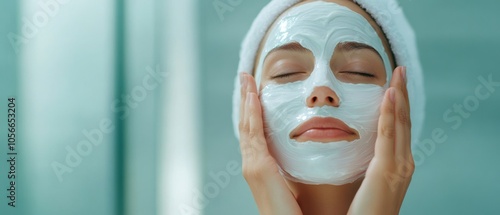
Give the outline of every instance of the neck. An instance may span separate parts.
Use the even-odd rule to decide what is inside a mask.
[[[331,215],[343,215],[347,214],[351,203],[354,198],[356,193],[360,186],[363,179],[363,177],[352,183],[338,186],[332,185],[312,185],[304,184],[287,180],[287,184],[292,191],[302,211],[303,215],[322,215],[326,214]]]

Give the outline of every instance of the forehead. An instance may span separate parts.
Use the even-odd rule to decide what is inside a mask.
[[[333,3],[319,1],[306,4],[298,5],[287,11],[279,18],[269,31],[269,38],[266,40],[264,53],[268,53],[272,49],[291,42],[298,42],[306,48],[313,50],[314,55],[333,49],[338,43],[351,41],[373,45],[375,49],[380,52],[384,52],[382,43],[375,30],[365,18],[359,14],[344,6]]]
[[[302,0],[302,1],[292,6],[285,11],[282,15],[287,11],[299,6],[305,4],[318,1],[334,3],[348,8],[353,11],[361,15],[370,22],[374,24],[374,26],[378,26],[377,25],[374,19],[362,8],[356,3],[352,0]]]
[[[286,10],[277,18],[273,24],[269,29],[270,29],[275,25],[277,24],[278,20],[279,20],[289,11],[304,4],[321,1],[321,2],[325,2],[334,3],[338,5],[343,6],[360,15],[366,20],[370,23],[370,24],[375,30],[381,39],[385,42],[385,35],[383,31],[377,23],[372,17],[370,14],[369,14],[362,8],[356,3],[352,0],[304,0],[292,6]]]

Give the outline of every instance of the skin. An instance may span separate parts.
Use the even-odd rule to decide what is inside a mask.
[[[339,186],[327,185],[310,185],[293,182],[282,177],[275,160],[269,152],[263,127],[263,114],[254,78],[244,72],[240,78],[241,84],[240,129],[240,141],[243,163],[243,174],[251,190],[258,207],[260,214],[279,215],[287,215],[302,214],[306,215],[339,214],[398,214],[414,171],[414,163],[411,152],[411,127],[408,94],[406,87],[406,72],[404,67],[396,67],[390,82],[390,88],[386,91],[381,107],[374,157],[369,165],[365,177],[352,183]],[[381,86],[385,84],[386,78],[382,61],[376,53],[368,49],[347,49],[338,46],[336,52],[330,62],[332,71],[339,80],[351,83],[367,83],[376,84]],[[271,52],[266,56],[260,88],[270,83],[284,83],[306,79],[310,74],[314,65],[314,58],[309,51],[295,45],[295,47],[287,47]],[[311,96],[316,96],[318,100],[306,102],[309,107],[328,105],[338,107],[338,98],[333,91],[325,87],[316,87]],[[386,51],[390,50],[387,41],[371,17],[351,1],[341,0],[329,0],[333,2],[348,7],[364,16],[374,27],[383,41]],[[348,71],[362,71],[373,76],[369,77]],[[392,63],[392,54],[388,54]],[[296,71],[291,74],[286,71]]]

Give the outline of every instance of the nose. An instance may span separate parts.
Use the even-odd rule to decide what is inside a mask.
[[[326,105],[332,106],[335,107],[339,107],[340,102],[339,98],[335,92],[328,87],[324,86],[320,86],[322,87],[315,87],[313,91],[306,101],[308,107],[312,108],[313,107],[320,107]]]

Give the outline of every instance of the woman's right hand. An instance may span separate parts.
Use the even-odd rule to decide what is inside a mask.
[[[256,85],[254,78],[246,73],[240,74],[241,92],[240,117],[239,127],[240,141],[240,145],[242,156],[242,172],[251,190],[261,215],[302,215],[301,210],[293,194],[288,187],[284,179],[281,175],[275,159],[270,155],[265,137],[261,105],[258,95]]]

